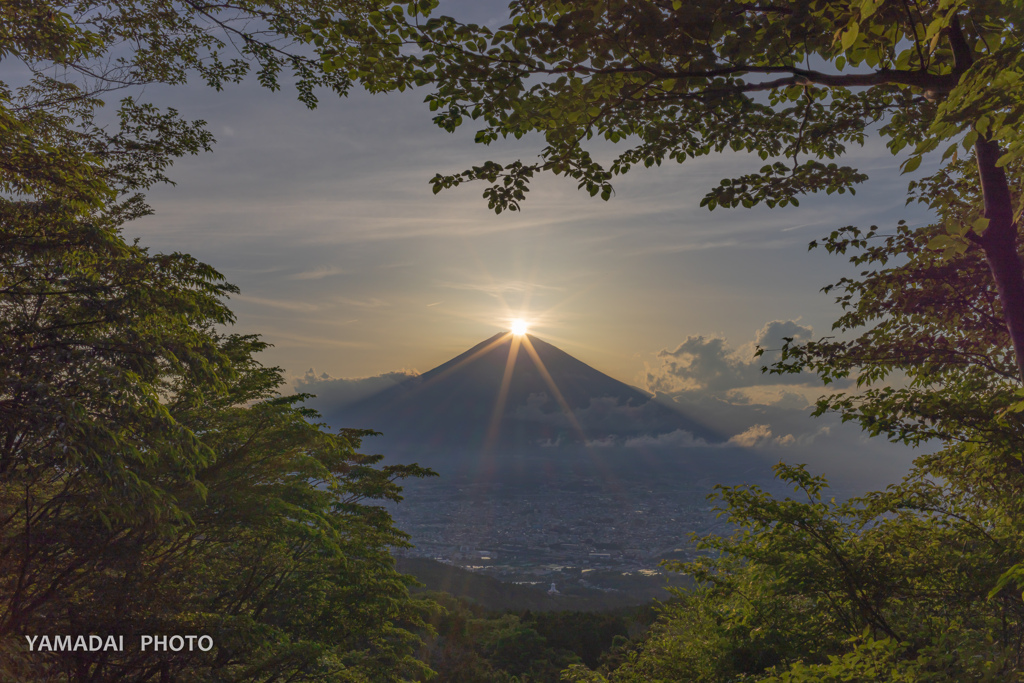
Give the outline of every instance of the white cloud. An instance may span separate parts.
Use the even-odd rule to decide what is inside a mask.
[[[306,271],[295,273],[288,278],[294,280],[317,280],[346,272],[338,266],[329,266],[327,267],[321,267]]]
[[[754,448],[762,449],[783,446],[789,446],[799,442],[791,433],[783,436],[775,436],[769,424],[754,424],[746,430],[735,435],[725,442],[710,444],[703,439],[695,438],[692,433],[685,430],[679,429],[672,432],[653,435],[643,435],[627,439],[624,444],[626,448],[683,448],[706,447],[726,448],[731,447]]]
[[[647,365],[644,381],[648,390],[663,394],[681,394],[699,392],[725,398],[737,403],[758,402],[773,403],[770,392],[749,390],[754,387],[811,384],[820,386],[812,376],[803,373],[795,375],[776,375],[762,372],[762,368],[769,366],[779,359],[784,337],[799,341],[809,341],[814,330],[793,320],[776,320],[768,323],[757,331],[753,340],[735,349],[724,338],[717,336],[690,336],[673,350],[664,349],[657,354],[657,366]],[[776,392],[779,400],[793,401],[793,392]],[[754,356],[759,347],[765,349],[761,357]]]
[[[504,295],[512,293],[532,293],[537,291],[564,292],[565,287],[547,285],[519,280],[508,280],[504,281],[472,282],[441,282],[440,286],[451,289],[475,291],[484,293],[499,298]]]
[[[761,448],[775,446],[788,446],[796,443],[796,439],[791,433],[783,436],[774,436],[770,426],[766,424],[755,424],[743,432],[735,435],[728,440],[727,444],[749,448]]]
[[[362,309],[376,309],[391,306],[389,302],[373,297],[365,299],[355,299],[344,297],[340,297],[334,300],[345,306]]]

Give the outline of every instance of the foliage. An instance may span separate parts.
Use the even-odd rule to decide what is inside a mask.
[[[434,594],[443,610],[430,620],[435,634],[426,636],[424,647],[420,655],[424,662],[437,672],[440,680],[464,681],[471,683],[525,681],[558,681],[561,669],[568,664],[579,660],[569,651],[552,649],[545,640],[525,619],[513,614],[487,614],[478,609],[474,610],[454,597],[444,594]]]
[[[641,164],[647,167],[729,151],[758,155],[761,169],[722,181],[703,198],[707,207],[795,204],[804,192],[849,192],[867,176],[835,160],[876,131],[912,174],[927,156],[937,169],[909,184],[910,199],[926,203],[937,220],[926,228],[897,225],[894,235],[845,227],[825,241],[830,251],[855,251],[854,263],[870,269],[837,284],[844,310],[839,338],[788,346],[780,371],[814,369],[827,381],[854,377],[859,391],[822,398],[818,411],[836,410],[874,434],[942,450],[920,458],[906,481],[890,489],[840,504],[821,500],[824,483],[798,468],[781,467],[778,474],[806,496],[806,501],[776,500],[753,488],[722,490],[726,512],[742,531],[733,538],[703,540],[718,558],[685,568],[709,583],[685,613],[670,610],[646,644],[607,673],[611,680],[1015,680],[1021,678],[1021,557],[1020,511],[1024,353],[1024,286],[1018,232],[1022,180],[1020,3],[991,0],[843,0],[786,0],[772,3],[665,0],[515,0],[505,27],[479,26],[432,14],[438,3],[415,3],[414,22],[394,29],[418,46],[416,80],[434,87],[427,100],[439,126],[450,131],[477,121],[476,141],[485,145],[505,137],[544,136],[538,162],[484,163],[460,173],[434,176],[434,191],[482,179],[490,208],[516,210],[539,172],[569,176],[592,195],[611,198],[613,177]],[[597,160],[593,140],[624,145],[609,164]],[[603,675],[576,666],[568,675],[576,680],[603,680]]]
[[[345,71],[325,70],[300,41],[300,27],[326,14],[352,20],[353,63],[368,55],[385,71],[382,51],[359,37],[373,2],[127,3],[85,0],[70,4],[17,0],[0,6],[0,55],[17,87],[0,83],[0,679],[13,681],[216,680],[220,681],[407,680],[428,672],[413,656],[430,602],[408,596],[411,579],[396,572],[388,548],[407,543],[379,503],[401,499],[398,479],[432,474],[415,466],[388,466],[356,451],[367,432],[326,433],[296,397],[280,397],[281,373],[253,359],[265,345],[256,338],[222,333],[234,319],[224,300],[236,290],[212,268],[184,254],[154,254],[123,239],[122,224],[149,212],[140,193],[166,177],[174,158],[210,149],[213,139],[202,124],[145,103],[133,89],[106,123],[99,123],[104,94],[151,84],[180,84],[195,74],[217,90],[254,72],[261,85],[275,90],[289,68],[301,101],[314,107],[319,86],[344,95],[354,82]],[[123,634],[124,652],[27,652],[25,635]],[[142,634],[209,634],[216,645],[211,651],[141,652]]]
[[[994,509],[960,486],[936,484],[924,467],[888,490],[841,503],[823,499],[824,479],[809,475],[802,467],[777,467],[780,478],[791,484],[803,500],[774,498],[753,486],[721,489],[723,508],[740,530],[730,538],[705,537],[701,546],[719,553],[715,559],[678,566],[706,583],[703,590],[666,611],[650,637],[618,666],[602,674],[579,668],[572,672],[571,681],[717,681],[754,680],[776,683],[802,681],[921,681],[1020,680],[1023,662],[1024,605],[1018,592],[1004,591],[988,596],[1001,575],[1016,562],[1024,545],[1024,530],[1013,513],[1019,506],[1019,488],[1000,492],[1017,497]]]
[[[621,610],[614,613],[553,612],[524,615],[524,619],[533,627],[552,648],[568,650],[576,654],[587,665],[595,667],[614,645],[629,639],[631,635],[648,624],[644,619],[649,616],[646,609],[638,609],[631,612]]]
[[[222,298],[233,289],[212,269],[182,254],[154,255],[121,239],[118,214],[94,213],[88,220],[56,203],[4,202],[0,259],[0,368],[0,444],[0,634],[4,680],[122,680],[126,677],[172,676],[192,680],[400,680],[424,671],[412,656],[427,603],[408,597],[409,578],[396,573],[388,548],[406,543],[376,500],[399,500],[398,478],[430,474],[417,466],[375,466],[381,457],[356,454],[363,431],[329,435],[310,421],[315,415],[294,405],[301,397],[277,397],[280,371],[260,366],[252,356],[266,345],[254,338],[216,334],[212,327],[232,320]],[[25,653],[23,635],[95,633],[125,635],[125,653]],[[216,647],[210,652],[140,653],[137,637],[151,633],[212,634]]]
[[[103,0],[81,0],[72,4],[35,0],[15,0],[0,7],[0,60],[21,62],[11,73],[20,87],[0,84],[0,191],[28,196],[41,201],[58,200],[80,209],[95,208],[168,179],[164,172],[176,157],[209,149],[213,139],[202,121],[186,122],[173,107],[162,111],[141,99],[141,87],[153,84],[183,85],[192,74],[217,90],[253,75],[263,87],[276,91],[284,80],[291,80],[301,101],[311,108],[317,106],[317,89],[326,88],[339,95],[347,94],[357,79],[370,80],[398,70],[397,48],[369,31],[369,18],[377,4],[372,0],[290,0],[286,2],[168,3],[161,0],[145,0],[128,4]],[[324,17],[345,21],[331,35],[344,49],[327,68],[304,46],[307,25]],[[104,94],[128,90],[118,107],[116,123],[97,123]]]
[[[398,32],[423,51],[414,64],[418,81],[435,87],[427,98],[438,125],[450,131],[470,121],[482,122],[475,139],[484,145],[503,137],[541,133],[546,144],[537,163],[483,164],[460,174],[435,177],[435,190],[478,179],[495,183],[485,194],[494,209],[517,208],[533,175],[544,170],[573,178],[592,195],[611,196],[610,179],[638,165],[651,166],[730,150],[754,153],[765,161],[782,158],[740,178],[726,180],[704,199],[708,206],[786,205],[807,191],[844,192],[866,177],[853,169],[820,162],[842,156],[850,144],[862,144],[875,124],[894,153],[913,148],[909,171],[940,141],[962,135],[966,150],[982,135],[1015,151],[1019,142],[1019,5],[995,0],[948,0],[908,4],[898,0],[788,0],[767,5],[744,1],[660,0],[597,2],[593,0],[517,0],[509,5],[510,23],[499,28],[463,23],[450,16],[434,16],[437,2],[413,3],[406,11],[415,21],[406,25],[378,24],[380,32]],[[608,167],[594,159],[583,145],[594,137],[629,145]],[[339,53],[327,33],[339,25],[324,21],[310,29],[329,58]]]
[[[680,610],[668,610],[651,638],[620,665],[600,673],[576,669],[576,680],[758,680],[778,682],[851,680],[916,681],[1022,680],[1024,673],[1024,605],[1019,559],[1024,551],[1021,405],[1010,341],[981,247],[972,244],[951,253],[936,238],[949,233],[946,224],[915,230],[900,222],[893,230],[845,228],[833,232],[823,243],[830,252],[847,254],[861,273],[826,288],[845,310],[835,325],[838,336],[801,344],[789,341],[774,372],[816,371],[827,383],[856,378],[856,391],[831,393],[818,401],[818,412],[836,411],[872,434],[938,451],[920,456],[903,482],[843,503],[826,499],[825,481],[798,467],[777,465],[777,474],[800,495],[780,500],[752,486],[719,490],[723,511],[739,530],[730,538],[703,538],[712,559],[675,568],[693,574],[705,587]],[[965,207],[975,200],[968,178],[958,200]]]
[[[615,613],[549,612],[541,613],[526,611],[518,614],[490,612],[447,594],[435,592],[434,597],[443,609],[429,619],[434,633],[425,634],[425,643],[420,656],[438,675],[440,680],[467,682],[556,682],[561,680],[561,670],[569,665],[582,662],[594,666],[615,646],[623,646],[630,630],[642,616],[622,611]]]

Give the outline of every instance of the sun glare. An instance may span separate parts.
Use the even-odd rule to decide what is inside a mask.
[[[528,330],[528,325],[526,321],[517,318],[511,321],[510,328],[512,333],[518,336],[527,334]]]

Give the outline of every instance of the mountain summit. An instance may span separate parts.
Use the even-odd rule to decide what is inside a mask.
[[[432,465],[431,460],[486,456],[556,454],[550,449],[631,447],[665,442],[699,444],[721,441],[721,437],[703,425],[633,387],[604,374],[535,336],[501,332],[431,370],[348,405],[313,404],[332,426],[370,428],[384,433],[383,441],[374,441],[374,446],[393,456]]]

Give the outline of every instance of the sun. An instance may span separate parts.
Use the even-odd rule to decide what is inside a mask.
[[[513,334],[519,336],[526,335],[528,331],[528,323],[522,319],[516,318],[511,321],[510,329]]]

